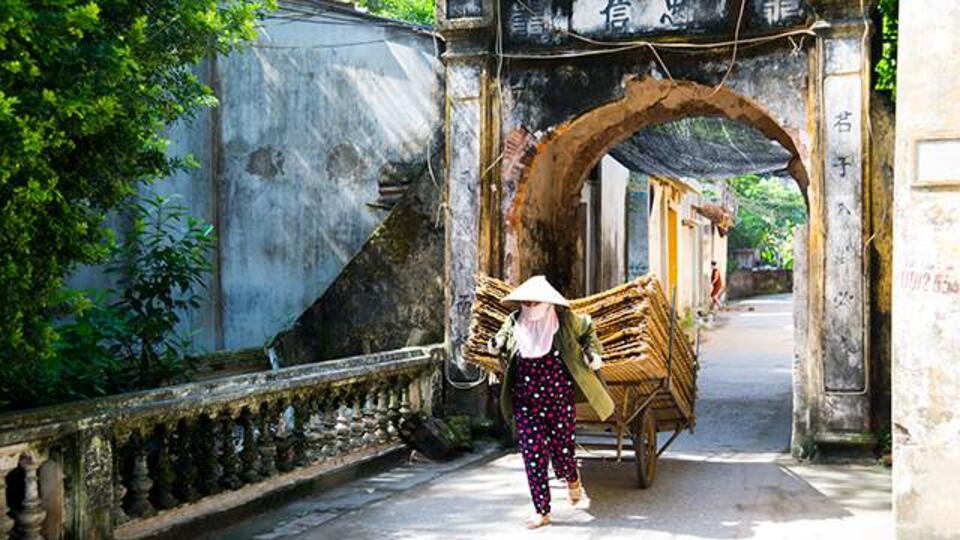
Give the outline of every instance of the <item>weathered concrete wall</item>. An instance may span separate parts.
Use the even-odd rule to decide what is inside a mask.
[[[960,479],[960,329],[960,181],[960,71],[954,68],[960,64],[960,4],[952,0],[932,0],[925,2],[909,1],[901,2],[898,67],[894,215],[894,274],[892,308],[894,390],[893,401],[894,443],[894,506],[897,536],[900,540],[960,538],[960,512],[956,511]]]
[[[282,364],[304,363],[400,348],[404,346],[443,342],[444,336],[444,321],[442,309],[444,302],[443,273],[444,251],[443,221],[437,220],[442,178],[433,177],[425,162],[406,196],[391,212],[323,295],[299,317],[293,326],[279,335],[275,345]],[[432,171],[441,170],[440,153],[435,152]]]
[[[325,292],[389,212],[381,206],[381,187],[393,183],[398,171],[423,170],[432,138],[441,124],[442,71],[432,36],[399,23],[388,23],[334,5],[318,4],[314,17],[301,12],[308,9],[299,4],[296,13],[282,8],[259,26],[260,39],[247,49],[201,66],[200,73],[218,95],[220,106],[189,123],[171,128],[172,153],[193,153],[201,167],[155,185],[158,191],[181,194],[195,215],[214,224],[219,240],[214,257],[216,268],[208,289],[211,302],[187,317],[189,326],[201,330],[194,343],[199,351],[263,346]],[[93,284],[97,278],[88,276],[81,280]]]
[[[728,299],[738,299],[763,294],[770,294],[791,292],[793,287],[793,270],[772,269],[768,270],[738,269],[728,275],[726,290]]]
[[[869,317],[870,337],[869,358],[870,364],[871,408],[875,430],[879,431],[890,429],[891,421],[892,361],[891,302],[893,282],[893,212],[895,126],[894,105],[889,98],[874,93],[871,97],[871,133],[869,189],[870,232],[868,249],[865,255],[868,259],[870,282],[870,308]]]

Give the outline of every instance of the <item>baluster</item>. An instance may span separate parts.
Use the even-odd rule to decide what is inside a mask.
[[[400,389],[401,399],[399,411],[400,419],[401,423],[407,416],[411,415],[410,389],[411,379],[405,376],[400,379],[401,388]]]
[[[129,483],[129,504],[127,509],[130,515],[137,517],[148,517],[156,514],[156,510],[148,499],[153,483],[149,475],[146,451],[140,431],[136,429],[130,436],[129,444],[134,457],[133,466]]]
[[[254,483],[260,480],[260,475],[258,471],[258,454],[256,446],[257,442],[254,432],[255,431],[253,414],[249,408],[245,407],[242,412],[241,416],[241,420],[244,432],[243,439],[243,445],[240,456],[243,467],[241,476],[244,482],[248,483]]]
[[[16,537],[20,540],[43,540],[40,532],[42,523],[46,514],[41,505],[37,473],[39,466],[37,458],[29,453],[25,453],[20,456],[19,465],[24,474],[24,498],[20,509],[15,514]]]
[[[364,447],[375,445],[377,441],[376,432],[377,427],[375,397],[375,388],[369,388],[365,394],[365,398],[363,410],[363,421],[364,429],[362,437]]]
[[[234,437],[235,429],[235,422],[231,411],[223,410],[220,416],[220,463],[222,470],[222,474],[220,478],[220,485],[224,488],[233,490],[243,486],[238,474],[239,464]]]
[[[176,506],[179,502],[172,493],[176,478],[176,474],[174,470],[169,447],[171,443],[167,428],[164,424],[159,424],[155,431],[155,439],[158,445],[156,456],[152,464],[154,483],[151,493],[151,501],[156,508],[167,509]]]
[[[220,468],[217,455],[215,425],[213,419],[207,414],[203,414],[199,419],[197,428],[194,433],[194,454],[198,462],[199,486],[202,495],[209,495],[219,493],[221,489],[219,481]]]
[[[276,464],[277,447],[275,442],[276,410],[268,403],[263,403],[260,409],[260,436],[259,445],[261,464],[260,469],[261,475],[265,478],[269,477],[277,473]]]
[[[278,402],[276,416],[279,416],[277,423],[276,446],[276,469],[282,472],[287,472],[293,469],[293,459],[291,455],[293,444],[293,438],[291,430],[287,423],[287,412],[290,408],[288,399],[282,399]],[[293,417],[294,424],[298,421]]]
[[[339,404],[337,400],[337,391],[331,391],[327,399],[321,403],[320,412],[322,429],[321,434],[322,444],[320,458],[328,458],[337,456],[340,452],[339,443],[337,435],[337,422],[339,410]]]
[[[194,502],[200,498],[200,494],[197,488],[198,470],[194,453],[194,445],[191,439],[192,430],[188,420],[184,418],[178,422],[176,440],[176,466],[180,476],[174,486],[174,494],[182,502]]]
[[[324,454],[327,441],[325,408],[326,404],[324,396],[315,395],[306,400],[304,406],[306,410],[303,423],[304,429],[304,447],[303,460],[305,465],[321,458]]]
[[[317,439],[320,446],[315,459],[320,460],[337,455],[339,451],[338,449],[337,428],[338,406],[337,395],[338,391],[330,388],[324,390],[323,394],[317,397],[317,420],[318,432]]]
[[[399,436],[398,428],[400,415],[399,410],[399,390],[396,382],[391,382],[388,387],[389,398],[388,413],[388,417],[389,421],[387,430],[390,438],[390,440],[397,440]]]
[[[309,398],[302,397],[295,400],[293,405],[294,409],[294,422],[291,447],[292,451],[292,466],[297,467],[301,467],[309,463],[307,431],[311,416],[311,402]]]
[[[14,522],[9,515],[9,509],[7,505],[6,488],[6,483],[5,483],[7,471],[0,469],[0,539],[6,540],[9,536],[10,532],[14,526]]]
[[[334,430],[336,443],[335,442],[336,456],[350,451],[351,447],[351,432],[348,418],[346,414],[347,404],[349,400],[348,390],[344,389],[338,397],[337,404],[337,413]]]
[[[113,496],[111,514],[112,522],[115,527],[127,522],[130,519],[124,510],[124,499],[128,491],[123,482],[122,468],[124,467],[124,462],[121,455],[123,444],[119,438],[114,438],[112,450],[113,471],[112,475],[113,485]]]
[[[351,450],[362,448],[365,444],[363,439],[364,431],[363,402],[364,396],[362,389],[358,386],[353,389],[350,422],[350,436]]]
[[[387,383],[385,382],[377,387],[376,396],[377,401],[376,416],[377,425],[375,433],[376,441],[379,445],[389,442],[389,435],[388,430],[389,424],[388,397],[387,393],[388,389]]]

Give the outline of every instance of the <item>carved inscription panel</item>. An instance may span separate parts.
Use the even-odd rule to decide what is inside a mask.
[[[866,377],[864,361],[864,310],[862,176],[862,80],[859,72],[833,73],[827,72],[824,82],[824,158],[825,176],[824,194],[826,239],[825,244],[824,329],[824,384],[827,391],[856,392],[865,389]],[[841,67],[847,62],[827,62]]]

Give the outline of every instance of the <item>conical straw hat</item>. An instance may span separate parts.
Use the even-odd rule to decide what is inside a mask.
[[[523,283],[501,300],[502,303],[519,302],[545,302],[562,306],[569,307],[569,303],[547,280],[545,276],[541,275],[537,275],[532,277]]]

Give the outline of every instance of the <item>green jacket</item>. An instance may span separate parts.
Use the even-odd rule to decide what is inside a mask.
[[[559,328],[554,336],[553,348],[560,351],[561,356],[575,383],[576,401],[589,403],[601,420],[605,420],[613,413],[614,404],[599,377],[582,359],[584,348],[602,355],[601,346],[593,327],[591,318],[586,315],[579,316],[568,309],[558,307]],[[513,331],[520,311],[514,311],[505,321],[494,339],[505,344],[501,351],[500,361],[504,368],[500,399],[501,415],[515,433],[511,390],[514,382],[518,348]]]

